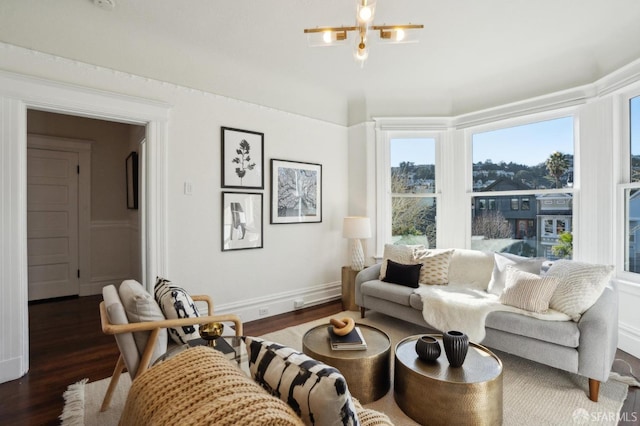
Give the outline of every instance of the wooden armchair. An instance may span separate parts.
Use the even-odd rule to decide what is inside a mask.
[[[113,392],[117,385],[121,374],[126,368],[130,375],[132,380],[144,373],[150,366],[160,331],[163,329],[215,322],[232,322],[235,327],[235,336],[242,336],[243,330],[241,319],[236,314],[213,315],[213,303],[210,297],[205,295],[191,296],[194,302],[207,302],[208,315],[192,318],[170,319],[129,323],[121,300],[115,287],[111,285],[103,288],[103,300],[100,304],[100,312],[102,331],[106,334],[114,335],[120,351],[119,357],[101,407],[101,411],[105,411],[109,406]],[[133,332],[150,332],[144,350],[140,352],[134,341]]]

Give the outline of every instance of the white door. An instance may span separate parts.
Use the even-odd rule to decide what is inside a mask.
[[[78,153],[38,149],[27,149],[27,225],[28,247],[28,301],[79,294],[78,241]]]

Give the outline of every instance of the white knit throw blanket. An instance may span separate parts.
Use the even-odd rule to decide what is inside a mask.
[[[414,291],[421,296],[423,304],[423,317],[430,326],[441,331],[452,330],[462,331],[474,342],[481,342],[485,336],[485,322],[489,313],[496,311],[503,311],[512,312],[548,321],[567,321],[571,318],[563,313],[551,309],[544,313],[534,313],[500,303],[497,295],[481,290],[458,286],[428,286],[422,285]]]

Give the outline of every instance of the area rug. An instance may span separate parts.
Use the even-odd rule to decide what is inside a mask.
[[[586,378],[496,351],[503,363],[504,425],[567,425],[590,424],[617,425],[619,413],[628,392],[628,385],[612,379],[601,384],[598,404],[591,401],[587,398],[588,382]],[[67,425],[107,426],[117,425],[130,384],[129,376],[124,373],[114,394],[110,408],[104,413],[98,412],[110,379],[85,384],[81,382],[70,386],[69,394],[66,399],[65,412],[70,413],[62,424]],[[358,312],[344,312],[331,316],[337,318],[351,317],[362,323],[377,327],[388,333],[394,345],[406,336],[426,333],[424,328],[374,312],[368,313],[366,319],[360,319]],[[302,335],[312,326],[329,322],[325,318],[264,335],[263,338],[301,350]],[[418,424],[403,413],[395,403],[392,389],[382,398],[365,406],[386,413],[397,426]],[[78,413],[78,405],[85,408]]]

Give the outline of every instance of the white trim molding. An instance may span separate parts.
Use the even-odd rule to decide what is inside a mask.
[[[295,309],[317,305],[339,299],[341,298],[341,282],[332,282],[330,283],[318,285],[299,290],[284,292],[263,297],[239,301],[239,302],[217,305],[215,309],[216,314],[234,313],[240,316],[243,322],[247,322],[265,318],[271,316],[289,312]],[[296,306],[295,301],[302,300],[303,302],[302,306]],[[260,314],[266,309],[268,313],[264,315]]]
[[[167,225],[166,220],[166,159],[170,105],[155,101],[112,93],[8,72],[0,71],[0,168],[3,177],[0,181],[0,195],[3,201],[3,208],[0,214],[0,252],[0,310],[2,317],[0,324],[0,347],[4,348],[0,356],[0,382],[16,379],[27,373],[29,365],[28,303],[26,201],[26,189],[27,109],[35,109],[147,126],[147,139],[148,155],[145,159],[147,199],[143,201],[142,214],[148,227],[144,233],[147,252],[150,253],[145,268],[148,278],[166,270],[167,259],[166,246]],[[154,285],[147,280],[147,287]]]

